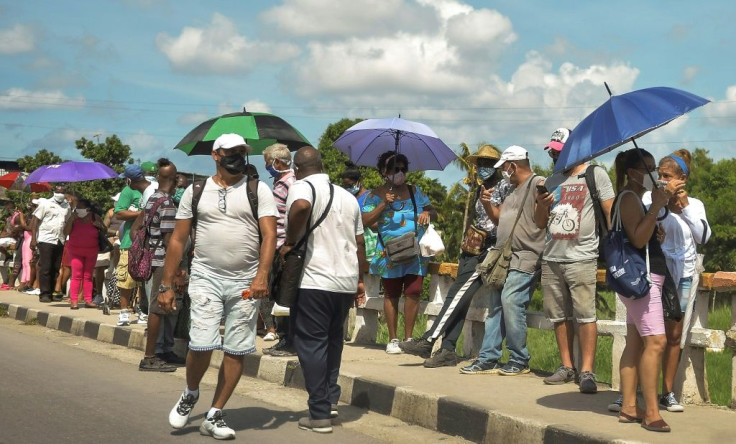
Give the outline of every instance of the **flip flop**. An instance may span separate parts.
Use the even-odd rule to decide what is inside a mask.
[[[670,432],[671,430],[670,426],[662,419],[655,421],[648,424],[642,421],[641,427],[645,428],[647,430],[657,432]]]
[[[620,423],[642,423],[643,419],[640,417],[630,415],[620,411],[618,421]]]

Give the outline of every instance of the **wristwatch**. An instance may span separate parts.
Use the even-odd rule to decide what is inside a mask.
[[[158,291],[159,293],[163,293],[173,289],[173,287],[171,286],[161,284],[159,287]]]

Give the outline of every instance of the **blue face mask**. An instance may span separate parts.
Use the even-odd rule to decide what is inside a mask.
[[[479,178],[484,181],[492,177],[495,172],[495,168],[489,167],[478,167],[477,172]]]
[[[354,195],[357,195],[360,190],[360,186],[356,184],[350,187],[346,187],[345,189],[349,192]]]
[[[276,178],[280,177],[281,173],[275,169],[273,165],[271,164],[272,165],[267,165],[266,168],[267,172],[274,178]]]

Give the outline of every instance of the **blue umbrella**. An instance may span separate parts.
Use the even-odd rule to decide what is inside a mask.
[[[709,102],[709,100],[678,89],[667,87],[654,87],[639,90],[620,95],[612,95],[606,84],[610,97],[606,102],[586,117],[573,129],[560,154],[554,168],[555,173],[564,171],[608,152],[630,141],[637,145],[634,139],[668,123],[678,117]]]
[[[351,161],[357,165],[371,166],[375,167],[379,156],[389,150],[394,150],[406,156],[409,162],[409,171],[442,170],[457,157],[456,153],[451,149],[427,126],[423,124],[399,118],[389,118],[387,119],[367,119],[347,129],[333,144],[337,148],[348,156]]]
[[[38,168],[31,173],[26,179],[24,183],[27,184],[41,182],[74,182],[115,178],[119,175],[108,166],[98,162],[74,161],[69,161],[58,164],[45,165]]]

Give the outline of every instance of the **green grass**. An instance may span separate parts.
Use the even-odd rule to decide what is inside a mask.
[[[706,352],[706,366],[711,402],[718,405],[727,406],[731,405],[731,372],[733,351],[720,352]],[[554,372],[560,364],[554,332],[534,329],[528,329],[527,344],[531,357],[530,368],[546,372]],[[598,381],[611,384],[611,367],[613,337],[599,336],[596,354],[596,374]],[[713,329],[726,330],[730,329],[730,298],[722,297],[721,301],[709,315],[709,328]],[[598,289],[597,311],[599,319],[615,319],[615,293],[604,289]],[[388,330],[383,316],[379,313],[379,325],[376,343],[384,345],[388,342]],[[412,338],[417,339],[426,331],[427,315],[418,315]],[[542,312],[542,300],[541,291],[538,287],[532,298],[529,310]],[[404,339],[404,317],[400,312],[399,316],[397,332],[400,339]],[[461,355],[463,350],[463,337],[461,334],[456,351]],[[508,353],[504,348],[503,361],[508,360]],[[426,285],[423,299],[427,300],[427,290]]]
[[[24,320],[24,325],[38,325],[38,318],[32,318],[25,321]]]
[[[8,317],[8,312],[6,308],[2,307],[0,307],[0,318]]]

